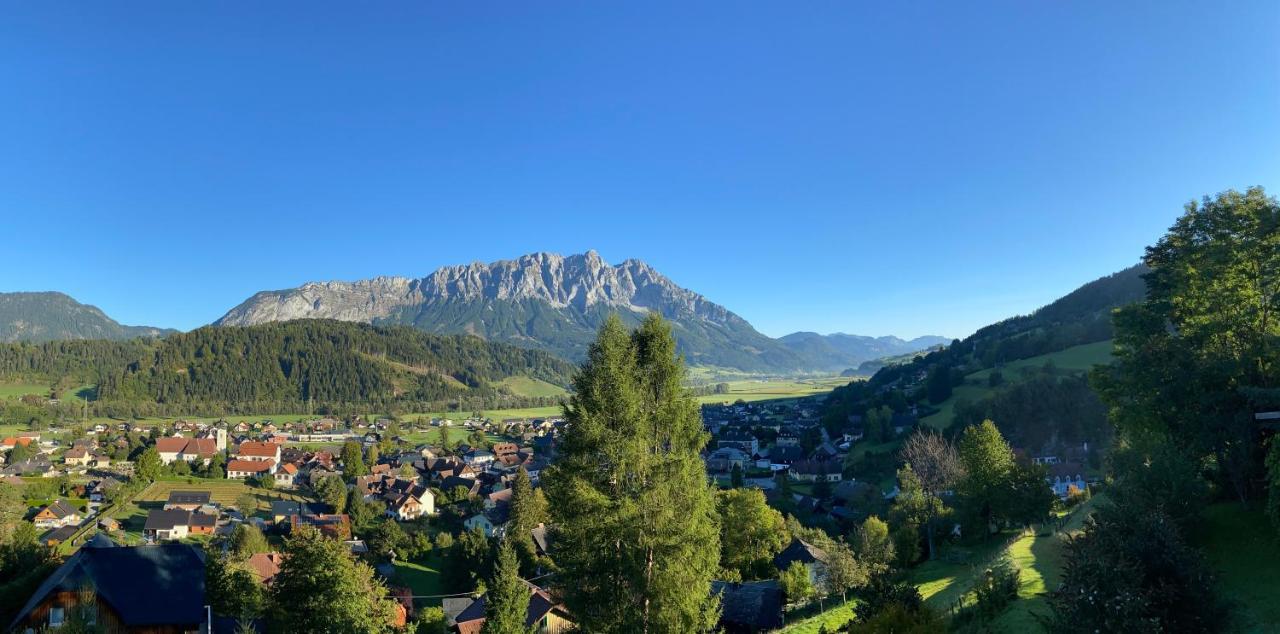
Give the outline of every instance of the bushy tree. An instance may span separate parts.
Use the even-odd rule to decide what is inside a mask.
[[[135,476],[145,482],[153,482],[159,477],[162,465],[162,463],[158,452],[153,445],[143,450],[136,459],[134,471]]]
[[[253,619],[260,615],[263,609],[265,597],[260,583],[255,575],[240,561],[233,560],[223,553],[211,550],[206,553],[205,580],[206,598],[215,614],[238,619]]]
[[[269,625],[273,631],[291,631],[380,634],[389,631],[395,612],[394,603],[387,599],[387,590],[375,577],[372,568],[354,559],[343,542],[326,538],[309,526],[300,526],[286,542],[283,561],[271,587],[268,614]]]
[[[1015,465],[1013,452],[993,422],[987,419],[980,424],[967,427],[962,434],[959,442],[958,451],[964,470],[964,475],[959,481],[958,490],[964,501],[983,522],[984,532],[989,532],[1001,508],[1007,500],[1011,486],[1011,475]]]
[[[232,533],[230,540],[230,550],[238,559],[243,560],[255,554],[270,552],[270,546],[265,536],[258,527],[249,522],[245,522],[236,526]]]
[[[799,604],[804,602],[814,595],[815,591],[809,571],[802,562],[795,561],[786,569],[781,572],[779,580],[784,595],[788,603]]]
[[[741,579],[758,579],[773,576],[772,558],[788,544],[790,538],[783,515],[768,505],[762,492],[755,489],[733,489],[719,493],[721,566],[726,569],[737,571]]]
[[[1230,612],[1215,590],[1215,579],[1199,553],[1186,542],[1178,525],[1159,508],[1103,503],[1087,523],[1082,534],[1068,541],[1061,587],[1049,598],[1053,613],[1048,625],[1051,632],[1217,632],[1225,629]]]
[[[868,574],[873,576],[888,570],[895,560],[895,546],[887,523],[874,515],[867,518],[856,531],[853,538],[854,550],[860,562],[867,568]]]
[[[335,475],[322,477],[315,485],[315,491],[320,500],[331,508],[334,513],[342,513],[346,509],[348,494],[348,490],[341,478]]]
[[[720,557],[719,530],[714,496],[700,453],[709,438],[703,428],[698,405],[683,386],[685,371],[668,324],[653,312],[630,336],[615,314],[601,328],[574,383],[575,388],[565,412],[568,428],[558,459],[544,477],[553,517],[558,528],[558,578],[566,605],[581,627],[592,632],[698,632],[713,629],[718,619],[718,602],[709,590]]]

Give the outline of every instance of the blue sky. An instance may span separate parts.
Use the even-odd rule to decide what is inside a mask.
[[[581,252],[594,247],[612,263],[636,256],[775,336],[796,330],[959,336],[1000,318],[1032,310],[1088,280],[1133,264],[1193,197],[1258,184],[1280,190],[1280,4],[1270,2],[1193,3],[1025,2],[995,3],[557,3],[187,3],[9,4],[0,23],[0,216],[5,231],[0,290],[61,290],[123,321],[189,329],[211,321],[257,290],[292,287],[307,280],[426,274],[440,265],[508,258],[532,251]]]

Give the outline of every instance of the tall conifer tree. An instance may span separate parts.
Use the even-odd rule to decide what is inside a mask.
[[[719,564],[719,531],[715,499],[699,454],[707,440],[697,405],[682,385],[686,369],[677,354],[669,325],[653,313],[630,335],[616,315],[606,320],[575,380],[575,392],[566,408],[568,429],[559,459],[545,478],[553,518],[559,529],[557,547],[558,579],[568,608],[585,632],[699,632],[712,630],[718,619],[718,602],[710,595],[710,582]]]

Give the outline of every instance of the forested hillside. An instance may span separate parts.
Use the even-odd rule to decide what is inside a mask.
[[[503,395],[499,382],[508,377],[524,376],[566,386],[574,366],[548,353],[485,341],[476,337],[431,335],[409,327],[380,327],[324,320],[302,320],[249,327],[208,327],[160,340],[59,342],[0,346],[0,374],[53,381],[69,378],[98,385],[98,399],[93,406],[99,412],[193,413],[206,411],[271,412],[297,411],[304,406],[321,408],[355,404],[382,406],[398,403],[406,407],[441,402],[464,396],[482,401]]]
[[[910,362],[882,367],[866,382],[856,382],[834,391],[828,401],[827,416],[832,421],[883,403],[869,403],[867,395],[873,395],[902,412],[912,403],[937,405],[949,399],[954,388],[962,384],[966,375],[1012,362],[1068,349],[1075,346],[1109,340],[1114,336],[1111,315],[1115,309],[1141,300],[1145,293],[1144,275],[1148,270],[1145,264],[1141,264],[1093,281],[1028,315],[1015,317],[984,327],[972,335],[945,348],[914,357]]]
[[[80,303],[70,296],[56,292],[15,292],[11,293],[0,293],[0,342],[28,341],[33,342],[84,339],[101,339],[120,340],[138,337],[152,337],[170,334],[172,330],[141,326],[124,326],[112,319],[95,306]]]

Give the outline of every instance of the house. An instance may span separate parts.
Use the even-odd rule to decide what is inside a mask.
[[[182,539],[191,535],[211,535],[218,519],[213,515],[181,509],[152,509],[149,513],[144,528],[144,536],[153,540],[161,541]]]
[[[283,554],[274,551],[266,553],[256,553],[249,557],[246,562],[247,566],[250,570],[257,578],[259,582],[265,585],[270,585],[274,578],[280,571],[281,564],[283,560]]]
[[[710,454],[707,459],[707,469],[713,472],[722,473],[732,471],[734,465],[745,472],[750,460],[750,456],[737,446],[722,446]]]
[[[536,553],[539,556],[547,556],[551,551],[551,539],[552,533],[543,522],[534,527],[531,531]]]
[[[55,528],[80,524],[81,517],[78,511],[67,502],[60,498],[40,509],[33,518],[33,524],[38,528]]]
[[[79,529],[76,525],[65,525],[57,528],[47,533],[40,538],[41,543],[51,547],[55,547],[72,538]]]
[[[739,583],[719,581],[712,581],[711,594],[719,596],[721,607],[719,630],[728,634],[751,634],[776,630],[783,626],[783,614],[784,598],[779,582],[772,580]]]
[[[235,454],[237,459],[243,461],[269,461],[278,465],[281,461],[281,446],[275,443],[265,442],[247,441],[241,443],[237,448]],[[274,467],[271,472],[274,473]]]
[[[177,460],[182,460],[188,462],[197,462],[207,465],[218,452],[216,441],[208,438],[195,438],[189,439],[177,436],[157,439],[155,446],[163,464],[170,464]]]
[[[400,521],[410,521],[426,515],[431,515],[435,514],[434,497],[431,491],[424,488],[421,492],[414,494],[410,493],[394,494],[393,499],[388,500],[386,515]]]
[[[291,463],[284,463],[279,467],[274,475],[275,485],[278,488],[292,489],[296,487],[299,470],[297,466]]]
[[[295,530],[300,526],[306,525],[314,527],[324,535],[333,539],[344,541],[351,539],[351,525],[349,516],[345,514],[324,514],[312,515],[305,514],[290,516],[290,522],[291,530]]]
[[[1059,498],[1064,500],[1068,498],[1073,489],[1081,492],[1085,490],[1087,485],[1084,475],[1084,470],[1080,465],[1073,463],[1056,463],[1049,466],[1046,480],[1053,491]]]
[[[108,632],[171,634],[206,631],[208,627],[204,586],[205,566],[202,553],[190,545],[172,544],[160,546],[125,547],[99,547],[87,545],[71,556],[41,584],[8,625],[9,632],[37,631],[61,626],[73,608],[91,596],[94,602],[90,609],[96,623]],[[81,591],[92,590],[91,595]]]
[[[776,445],[768,450],[771,467],[775,471],[787,468],[796,462],[804,459],[804,453],[802,448],[798,446]]]
[[[85,447],[74,447],[68,450],[63,454],[64,464],[71,465],[84,466],[89,464],[90,460],[90,453]]]
[[[497,535],[497,529],[489,518],[485,513],[478,513],[467,518],[463,523],[465,530],[470,531],[474,530],[478,528],[488,537],[493,537]]]
[[[207,491],[189,491],[175,490],[170,492],[168,499],[164,506],[164,510],[177,510],[195,511],[211,503],[211,492]]]
[[[815,482],[822,480],[829,482],[840,482],[843,478],[841,460],[804,460],[792,464],[789,471],[789,476],[792,480],[808,482]]]
[[[0,441],[0,451],[8,451],[13,449],[16,445],[21,444],[24,446],[29,446],[34,442],[38,443],[38,437],[34,438],[25,436],[19,436],[17,437],[7,437]]]
[[[523,581],[530,594],[525,624],[528,629],[539,634],[556,634],[569,631],[573,625],[563,607],[555,601],[547,591],[527,581]],[[447,619],[452,631],[458,634],[478,634],[482,631],[485,619],[485,595],[466,604],[452,619]]]
[[[226,469],[226,475],[228,479],[239,479],[274,474],[276,467],[276,463],[271,460],[246,460],[236,459],[228,462]]]
[[[733,447],[741,450],[749,456],[759,452],[759,443],[757,439],[751,432],[741,429],[730,429],[721,435],[717,442],[717,448]]]
[[[773,562],[778,571],[785,571],[794,563],[799,562],[808,570],[811,582],[818,586],[825,577],[828,555],[824,550],[798,538],[793,538],[792,542],[782,551],[775,556]]]

